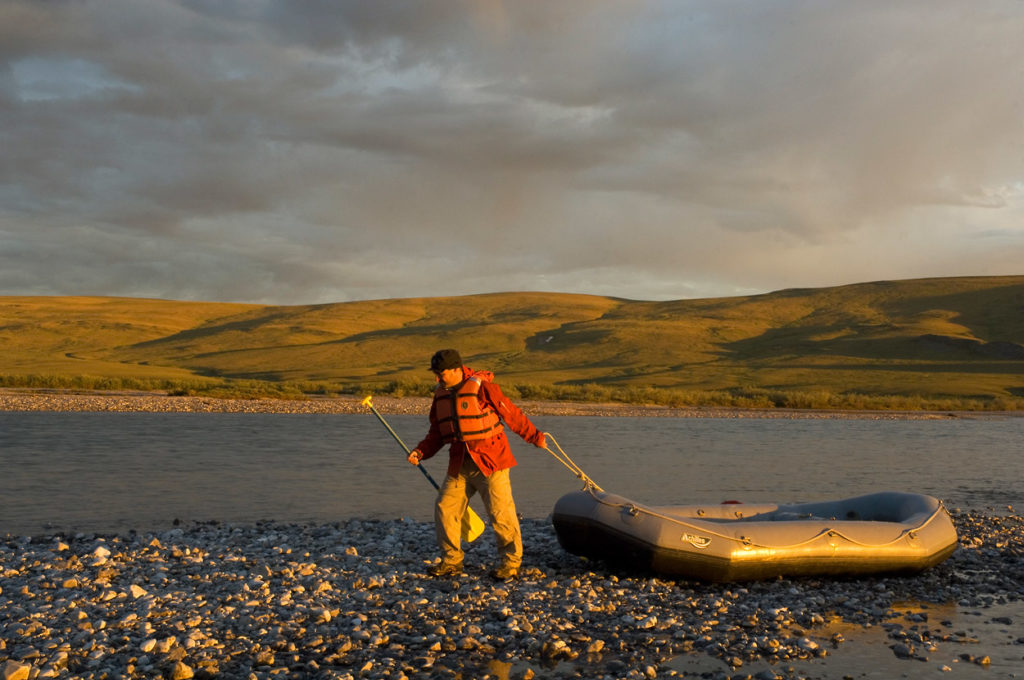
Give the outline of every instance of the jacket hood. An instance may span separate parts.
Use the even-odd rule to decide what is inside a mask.
[[[463,367],[464,377],[467,379],[471,377],[476,377],[485,382],[493,382],[494,375],[493,372],[484,370],[477,371],[465,365]]]

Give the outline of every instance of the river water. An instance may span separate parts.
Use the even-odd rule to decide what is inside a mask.
[[[212,521],[249,524],[265,519],[289,522],[330,522],[356,518],[429,520],[435,493],[427,480],[407,462],[399,446],[372,415],[0,412],[0,534],[36,534],[60,531],[153,531],[167,528],[175,522]],[[533,418],[538,427],[552,434],[575,462],[604,489],[647,504],[692,504],[726,500],[796,502],[842,498],[885,489],[933,494],[952,507],[1003,510],[1009,505],[1024,506],[1024,418],[961,420],[717,419],[552,416]],[[511,472],[518,509],[524,517],[545,518],[560,495],[580,488],[580,481],[552,456],[511,436],[520,465]],[[425,416],[389,416],[388,420],[406,443],[413,447],[427,430]],[[438,482],[443,480],[447,457],[444,452],[423,464]]]

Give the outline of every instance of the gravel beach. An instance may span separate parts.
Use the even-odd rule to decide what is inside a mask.
[[[229,526],[199,523],[156,534],[7,536],[0,548],[0,678],[12,679],[68,677],[99,678],[422,678],[784,678],[882,677],[851,669],[879,664],[861,656],[833,663],[860,630],[885,631],[882,658],[913,677],[964,668],[987,669],[987,677],[1016,677],[1024,656],[1024,518],[1012,512],[993,514],[954,511],[962,546],[946,563],[917,576],[851,580],[805,579],[719,585],[667,580],[609,569],[562,552],[547,520],[525,520],[526,568],[520,580],[496,584],[486,574],[493,548],[489,531],[467,551],[467,572],[456,580],[430,578],[425,571],[434,553],[432,527],[418,522],[353,520],[338,524]]]
[[[362,398],[353,396],[319,397],[292,400],[272,399],[225,399],[189,396],[169,396],[164,393],[137,392],[85,393],[62,390],[32,390],[0,387],[0,411],[151,412],[336,414],[369,412],[361,404]],[[610,403],[593,403],[516,400],[517,405],[532,416],[576,416],[707,418],[798,418],[819,419],[830,418],[884,420],[1013,417],[1024,417],[1024,412],[984,411],[861,411],[810,409],[754,409],[703,407],[672,407]],[[428,397],[404,397],[374,396],[373,403],[380,412],[390,414],[427,414],[431,401]]]

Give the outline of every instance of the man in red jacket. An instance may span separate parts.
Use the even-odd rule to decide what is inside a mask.
[[[509,469],[517,464],[504,431],[507,426],[526,441],[540,448],[546,448],[545,437],[502,392],[489,371],[476,371],[464,365],[458,352],[452,348],[434,353],[430,367],[439,381],[429,415],[430,427],[426,436],[409,455],[408,460],[414,465],[433,456],[446,444],[450,444],[447,476],[438,496],[435,508],[435,527],[442,560],[428,571],[435,576],[454,576],[462,572],[464,553],[461,546],[460,526],[469,501],[474,492],[481,494],[496,537],[499,565],[489,573],[494,578],[501,581],[518,576],[522,558],[521,533],[510,485]]]

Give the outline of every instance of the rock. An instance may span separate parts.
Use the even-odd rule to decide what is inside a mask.
[[[652,615],[653,616],[649,616],[638,622],[637,627],[641,629],[645,630],[653,628],[657,625],[658,621],[657,617]]]
[[[804,637],[797,642],[797,646],[801,649],[807,651],[813,652],[819,649],[819,644],[812,640],[808,638]]]
[[[897,657],[905,659],[913,658],[915,654],[915,650],[912,646],[902,643],[898,643],[891,646],[891,648]]]
[[[32,666],[16,662],[12,660],[7,660],[0,668],[0,680],[28,680]]]
[[[177,638],[172,636],[158,641],[157,640],[156,649],[157,653],[166,654],[177,645]]]
[[[194,671],[190,666],[178,660],[173,666],[168,674],[169,680],[189,680],[194,677]]]

